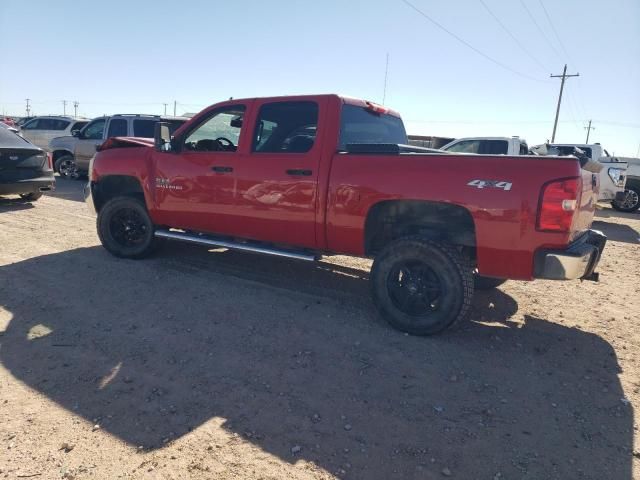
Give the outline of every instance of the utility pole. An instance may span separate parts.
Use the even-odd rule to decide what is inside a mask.
[[[175,118],[176,114],[177,106],[177,102],[175,99],[174,102],[173,115]]]
[[[78,100],[73,102],[74,110],[74,118],[77,118],[77,111],[79,104]]]
[[[583,127],[587,130],[586,144],[590,143],[589,142],[590,131],[595,129],[596,128],[591,126],[592,122],[590,119],[587,127]]]
[[[63,108],[63,115],[66,116],[66,108],[67,102],[66,100],[62,100]]]
[[[384,106],[386,99],[387,84],[388,76],[389,56],[389,53],[387,53],[386,58],[385,75],[384,84],[383,99],[382,103]]]
[[[167,113],[167,108],[168,104],[167,103],[163,103],[164,109],[164,113],[165,117]]]
[[[579,76],[579,73],[568,75],[566,73],[567,69],[567,65],[565,63],[564,69],[562,75],[555,75],[551,74],[550,77],[553,78],[561,78],[561,84],[556,113],[553,130],[551,143],[555,143],[555,138],[561,103],[564,86],[566,78],[575,77]]]
[[[25,98],[26,104],[26,116],[29,117],[30,115],[31,110],[30,105],[30,100],[32,99],[27,98],[26,100]]]

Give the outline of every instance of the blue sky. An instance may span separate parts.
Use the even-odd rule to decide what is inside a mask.
[[[560,79],[549,79],[549,73],[559,74],[566,62],[570,73],[580,72],[580,77],[567,80],[557,137],[558,142],[584,142],[586,121],[593,118],[592,139],[619,155],[636,156],[640,147],[640,0],[461,0],[455,1],[409,0],[414,5],[477,50],[501,64],[503,68],[439,29],[401,0],[258,1],[254,0],[165,2],[160,0],[114,0],[97,4],[67,0],[0,1],[0,29],[4,45],[0,67],[0,110],[8,114],[24,114],[24,98],[31,98],[35,114],[62,113],[62,99],[80,102],[79,113],[88,117],[109,113],[163,113],[164,103],[178,102],[178,115],[232,97],[335,92],[382,102],[386,54],[390,54],[386,104],[402,112],[409,133],[458,137],[475,135],[522,136],[532,145],[550,139]],[[515,39],[505,32],[489,11],[509,30]]]

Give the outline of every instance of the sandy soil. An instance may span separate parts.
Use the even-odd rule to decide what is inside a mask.
[[[151,259],[137,262],[114,259],[99,246],[93,219],[79,200],[81,183],[60,181],[58,191],[33,205],[0,199],[0,478],[272,479],[277,478],[310,479],[621,479],[640,478],[640,453],[634,446],[639,434],[634,411],[640,404],[640,286],[640,215],[622,215],[609,209],[600,211],[595,225],[611,238],[600,267],[601,283],[509,282],[499,289],[477,293],[470,320],[458,329],[433,338],[415,338],[396,332],[378,318],[368,299],[368,262],[339,256],[314,264],[173,244]]]

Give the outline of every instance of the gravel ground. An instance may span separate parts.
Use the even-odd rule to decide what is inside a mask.
[[[640,479],[640,454],[633,444],[639,434],[633,408],[640,406],[640,334],[639,247],[640,215],[622,215],[608,208],[600,211],[595,225],[611,238],[600,267],[601,282],[509,282],[499,289],[477,293],[470,320],[458,329],[433,338],[410,337],[392,330],[376,314],[368,299],[368,261],[337,256],[315,264],[171,244],[152,259],[137,262],[114,259],[99,246],[93,219],[79,200],[81,183],[60,181],[56,192],[32,205],[0,199],[0,478],[291,479],[599,479]]]

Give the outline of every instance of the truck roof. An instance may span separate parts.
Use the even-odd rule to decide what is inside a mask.
[[[351,105],[362,106],[363,108],[370,107],[374,107],[380,109],[380,113],[389,114],[393,116],[400,117],[399,112],[374,102],[344,95],[334,94],[310,94],[308,95],[274,96],[272,97],[235,98],[231,98],[226,102],[244,102],[260,100],[261,101],[290,101],[319,100],[325,98],[332,98],[340,100],[342,103]],[[207,110],[211,107],[208,107],[204,110]],[[227,103],[225,102],[216,102],[219,103]]]

